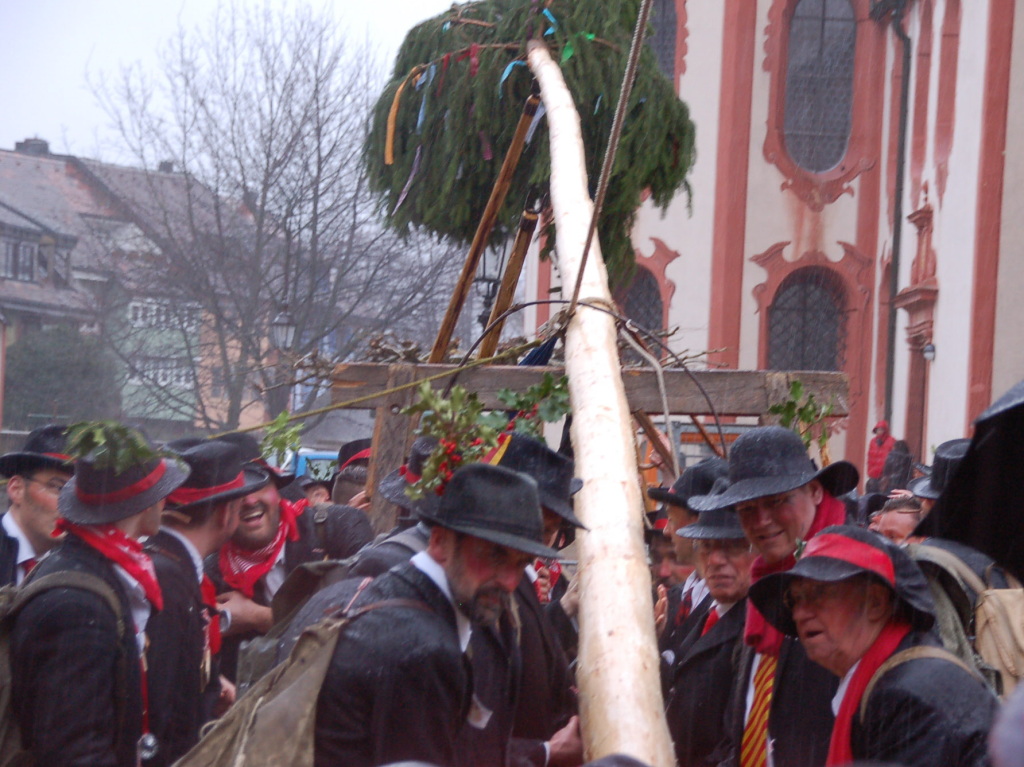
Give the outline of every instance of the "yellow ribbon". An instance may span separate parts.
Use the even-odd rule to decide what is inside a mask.
[[[400,100],[401,95],[409,80],[420,75],[424,68],[424,65],[416,65],[410,72],[397,89],[388,116],[384,162],[386,166],[394,165],[394,137]]]

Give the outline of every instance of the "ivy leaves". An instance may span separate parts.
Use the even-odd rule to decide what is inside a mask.
[[[119,474],[132,466],[145,463],[164,454],[152,447],[146,438],[137,430],[112,420],[99,420],[74,423],[69,426],[67,436],[67,451],[73,458],[78,459],[89,456],[96,467],[101,469],[112,468],[115,474]]]

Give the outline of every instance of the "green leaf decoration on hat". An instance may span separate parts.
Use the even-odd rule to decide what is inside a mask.
[[[615,99],[599,111],[594,108],[602,94],[618,94],[640,5],[637,0],[482,0],[459,4],[411,29],[399,51],[391,78],[378,98],[365,147],[371,188],[380,195],[389,226],[403,233],[419,226],[468,244],[473,238],[533,82],[527,67],[509,65],[526,60],[526,42],[542,38],[561,68],[581,118],[586,165],[591,182],[596,184],[613,122]],[[622,137],[597,230],[614,286],[625,283],[633,272],[635,257],[630,235],[636,212],[647,195],[664,211],[680,189],[690,193],[687,175],[695,159],[695,127],[671,80],[663,75],[649,46],[644,46],[635,85],[626,110]],[[499,245],[515,234],[519,217],[528,199],[544,194],[550,180],[550,155],[547,131],[538,130],[523,152],[488,244]],[[547,230],[546,249],[554,245],[553,224]]]
[[[102,469],[112,468],[115,474],[119,474],[132,466],[143,464],[164,454],[153,448],[139,431],[115,421],[107,420],[77,422],[68,428],[67,451],[75,460],[89,456],[96,467]]]

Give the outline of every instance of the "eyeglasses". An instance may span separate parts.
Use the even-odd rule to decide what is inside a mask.
[[[42,487],[49,493],[53,495],[59,495],[62,490],[67,483],[68,480],[62,479],[57,477],[53,477],[44,482],[30,477],[24,477],[25,481],[40,485]]]
[[[701,555],[708,556],[715,551],[720,551],[728,557],[736,557],[751,553],[753,550],[749,542],[745,539],[704,539],[694,541],[694,547],[697,553]]]
[[[783,604],[790,613],[799,605],[804,605],[809,609],[814,610],[820,608],[824,601],[836,595],[841,587],[843,582],[834,583],[822,582],[803,582],[795,592],[792,586],[783,594]]]

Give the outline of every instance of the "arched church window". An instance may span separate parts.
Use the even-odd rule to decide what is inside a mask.
[[[654,0],[651,10],[650,22],[652,31],[646,40],[654,53],[660,69],[666,77],[674,80],[675,72],[676,38],[677,18],[675,4],[676,0]]]
[[[768,311],[768,368],[774,370],[841,370],[844,364],[845,336],[844,292],[839,278],[830,269],[819,267],[807,267],[796,271],[783,281]]]
[[[657,279],[650,270],[637,265],[633,280],[623,302],[622,301],[624,314],[638,325],[649,330],[656,331],[663,328],[664,320],[664,308],[660,290]]]
[[[802,169],[818,173],[827,171],[839,164],[845,155],[851,131],[856,23],[853,8],[849,0],[799,0],[794,9],[789,25],[784,115],[784,138],[789,155]]]

